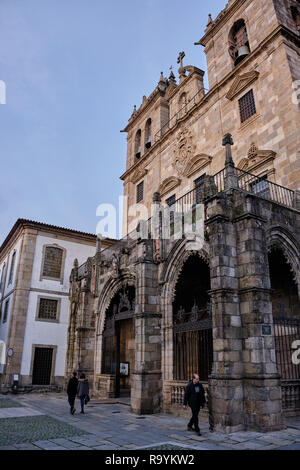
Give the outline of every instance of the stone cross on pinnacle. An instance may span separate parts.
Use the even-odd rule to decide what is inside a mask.
[[[180,51],[177,61],[177,63],[180,64],[180,68],[183,68],[183,63],[182,63],[184,56],[185,58],[185,53],[183,50],[181,53]]]

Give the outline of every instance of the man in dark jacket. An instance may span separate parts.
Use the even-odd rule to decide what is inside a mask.
[[[67,387],[68,401],[70,405],[70,412],[72,415],[74,414],[76,410],[74,407],[75,400],[77,392],[78,383],[77,374],[76,372],[73,372],[72,376],[69,381]]]
[[[199,382],[199,374],[193,374],[193,379],[189,383],[186,388],[184,398],[184,408],[186,409],[188,404],[192,411],[192,417],[188,424],[188,430],[193,432],[193,423],[194,425],[194,429],[199,436],[201,435],[198,422],[198,418],[200,407],[203,407],[206,402],[205,398],[205,394],[203,386]]]

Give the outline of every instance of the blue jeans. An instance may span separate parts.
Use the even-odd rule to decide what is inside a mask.
[[[80,398],[81,410],[84,411],[84,399],[85,397],[84,396],[80,396]]]

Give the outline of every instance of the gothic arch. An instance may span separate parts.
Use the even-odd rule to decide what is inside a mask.
[[[166,261],[165,261],[163,270],[160,277],[161,293],[162,330],[162,368],[163,380],[173,380],[173,303],[175,296],[177,283],[181,272],[187,260],[193,256],[199,256],[209,267],[209,258],[207,244],[205,244],[204,248],[198,251],[191,251],[187,250],[187,245],[188,241],[181,239],[174,245]]]
[[[102,334],[104,329],[107,309],[116,293],[121,290],[124,285],[132,286],[136,286],[136,278],[135,274],[131,272],[127,272],[119,276],[118,278],[110,277],[105,284],[99,297],[96,312],[96,327],[95,350],[95,356],[94,369],[96,375],[101,373],[102,367],[102,349],[103,345],[102,338]]]
[[[292,272],[294,280],[298,287],[298,294],[300,300],[300,249],[299,245],[292,234],[284,227],[277,225],[270,228],[267,233],[267,240],[268,252],[270,252],[273,247],[277,247],[281,249],[288,264]]]
[[[208,245],[205,242],[204,248],[198,251],[194,251],[188,250],[186,246],[188,242],[187,240],[179,240],[173,247],[165,263],[161,276],[160,282],[164,285],[163,290],[168,288],[168,294],[173,301],[174,299],[176,284],[184,265],[190,256],[199,256],[203,261],[209,265]]]
[[[125,274],[124,274],[117,278],[110,277],[102,289],[101,295],[99,297],[96,313],[97,317],[96,333],[97,335],[102,334],[104,328],[105,318],[106,311],[109,306],[111,301],[117,292],[122,289],[124,285],[132,286],[136,286],[136,275],[130,272]]]

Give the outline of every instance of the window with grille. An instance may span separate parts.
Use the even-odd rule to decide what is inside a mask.
[[[52,299],[45,299],[41,298],[40,300],[38,314],[38,319],[49,320],[57,320],[58,300]]]
[[[173,195],[165,201],[170,208],[170,235],[173,235],[174,233],[174,215],[175,207],[176,195]]]
[[[7,300],[5,304],[4,311],[3,319],[3,323],[7,322],[8,313],[9,305],[9,300]]]
[[[59,248],[55,247],[46,247],[45,252],[44,262],[43,269],[43,276],[53,278],[60,279],[61,275],[61,271],[63,255],[63,250]]]
[[[240,99],[239,100],[239,104],[241,120],[242,124],[244,122],[251,117],[251,116],[256,114],[256,108],[254,99],[253,90],[250,90],[249,92]]]
[[[144,183],[143,181],[137,185],[137,203],[138,203],[143,200],[144,194]]]
[[[8,284],[11,284],[13,280],[14,270],[15,262],[16,252],[14,252],[12,256],[10,271],[9,277]]]

